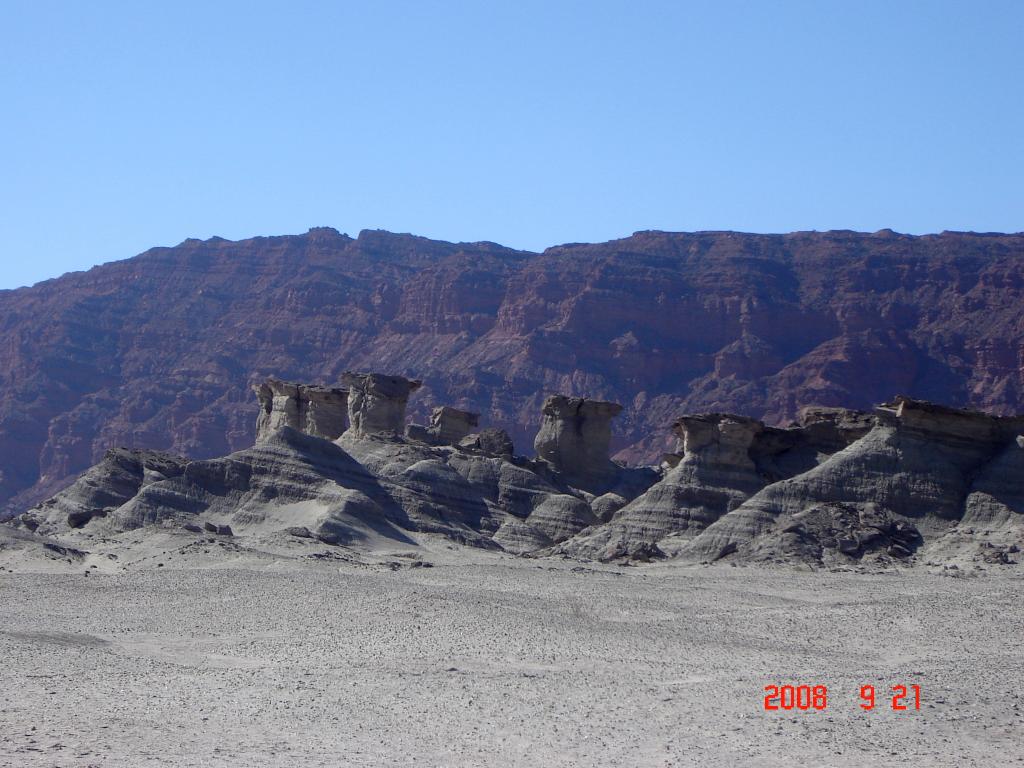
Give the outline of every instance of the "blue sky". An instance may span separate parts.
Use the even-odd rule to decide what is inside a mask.
[[[63,2],[0,0],[0,148],[0,289],[18,286],[194,237],[296,233],[323,224],[354,234],[362,228],[381,228],[452,240],[492,240],[529,250],[569,241],[600,241],[642,229],[780,231],[839,228],[920,233],[949,229],[1024,231],[1024,3],[991,1],[809,2],[386,2]]]

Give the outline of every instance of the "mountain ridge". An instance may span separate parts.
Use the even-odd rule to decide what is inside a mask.
[[[537,252],[514,250],[491,242],[455,243],[366,229],[355,238],[321,226],[302,235],[192,240],[0,294],[0,505],[17,512],[57,490],[115,446],[172,450],[201,459],[251,445],[254,408],[247,387],[265,375],[331,384],[343,370],[359,368],[422,375],[426,386],[409,405],[414,418],[440,403],[482,411],[482,424],[504,427],[524,449],[533,436],[539,402],[553,392],[615,400],[626,406],[612,444],[628,462],[652,461],[670,444],[669,424],[682,412],[725,410],[784,424],[804,405],[868,407],[895,392],[1004,414],[1023,410],[1024,234],[950,233],[919,235],[841,231],[776,234],[641,231],[606,243],[563,244]]]

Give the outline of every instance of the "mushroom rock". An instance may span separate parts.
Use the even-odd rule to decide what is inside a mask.
[[[897,395],[891,402],[880,405],[876,410],[881,417],[897,421],[902,432],[921,437],[936,439],[948,443],[961,443],[975,450],[1010,439],[1020,426],[1021,418],[1002,418],[975,411],[945,406]]]
[[[584,532],[559,547],[558,552],[569,556],[607,560],[630,558],[638,544],[652,545],[671,533],[694,536],[763,487],[764,483],[750,454],[755,439],[765,428],[761,422],[745,417],[718,413],[680,417],[672,425],[681,445],[681,454],[662,479],[632,501],[613,512],[605,524]],[[605,518],[603,496],[594,502],[595,512]]]
[[[672,424],[681,446],[663,471],[621,468],[607,458],[609,423],[619,406],[563,397],[548,399],[537,461],[512,457],[512,444],[503,430],[489,429],[460,437],[457,446],[362,436],[399,432],[409,395],[420,382],[374,374],[346,374],[351,393],[271,380],[255,388],[262,404],[258,444],[219,459],[191,460],[147,450],[114,449],[69,487],[17,518],[19,547],[34,537],[65,537],[52,547],[149,526],[237,536],[241,542],[272,529],[291,537],[348,545],[377,537],[410,545],[408,532],[439,533],[464,544],[512,552],[638,562],[666,556],[701,562],[802,563],[817,567],[903,567],[943,563],[1017,566],[1024,536],[1024,417],[1000,417],[899,397],[870,413],[817,407],[802,413],[798,424],[778,429],[746,417],[722,413],[682,416]],[[476,414],[440,407],[424,431],[431,440],[454,439],[475,424]],[[342,402],[351,407],[352,425],[336,442],[321,438],[336,434],[344,421]],[[612,475],[599,483],[593,479],[607,469]]]
[[[616,403],[554,394],[546,399],[542,408],[542,422],[534,443],[538,458],[571,481],[584,486],[595,486],[614,478],[619,468],[610,460],[611,420],[622,411],[622,406]]]
[[[346,433],[358,437],[376,434],[398,435],[404,432],[406,409],[409,395],[421,387],[422,381],[375,373],[358,373],[346,372],[340,377],[349,390],[348,400],[349,428]]]
[[[270,379],[252,387],[259,401],[260,408],[256,426],[256,441],[261,442],[281,427],[288,426],[297,429],[299,421],[298,412],[298,386],[274,379]]]
[[[260,403],[260,411],[257,420],[257,442],[263,441],[279,429],[286,426],[307,434],[329,440],[335,440],[344,432],[348,395],[347,390],[319,386],[290,383],[271,378],[252,387]]]

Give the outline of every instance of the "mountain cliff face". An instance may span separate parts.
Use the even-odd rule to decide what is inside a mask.
[[[435,404],[481,411],[480,425],[506,428],[520,451],[529,452],[544,397],[554,392],[619,402],[626,407],[614,424],[613,447],[625,461],[651,460],[675,443],[670,424],[683,412],[731,412],[785,424],[805,405],[866,408],[896,393],[1003,414],[1024,411],[1024,236],[949,233],[920,237],[839,232],[768,235],[645,232],[605,244],[557,246],[537,255],[488,243],[454,244],[380,232],[362,232],[356,240],[326,228],[300,235],[245,240],[194,240],[15,291],[0,292],[0,503],[14,513],[51,494],[114,447],[163,449],[198,458],[222,455],[253,443],[256,408],[249,387],[269,376],[334,385],[346,369],[386,371],[422,379],[424,385],[409,402],[410,414],[422,420]]]

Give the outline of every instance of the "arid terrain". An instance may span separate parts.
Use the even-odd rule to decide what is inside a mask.
[[[560,393],[622,403],[612,450],[628,463],[651,463],[672,446],[671,422],[684,413],[726,411],[785,425],[808,405],[866,409],[897,394],[1004,415],[1024,412],[1024,236],[949,232],[928,236],[840,231],[768,235],[727,232],[642,232],[606,243],[563,245],[532,254],[489,243],[450,243],[372,230],[351,237],[320,227],[302,235],[185,242],[0,295],[0,514],[17,514],[59,490],[114,447],[159,449],[196,459],[219,456],[252,445],[256,409],[248,386],[270,376],[334,386],[345,370],[371,370],[420,378],[424,387],[411,404],[413,418],[422,420],[436,404],[467,408],[511,435],[519,452],[527,451],[539,426],[539,408],[547,394]]]
[[[298,238],[194,242],[0,297],[0,443],[7,521],[0,526],[0,764],[14,766],[491,766],[994,766],[1024,762],[1024,572],[1024,416],[1018,414],[1021,237],[829,233],[777,237],[643,233],[617,243],[521,254],[489,244],[451,245],[373,232],[353,238],[320,229]],[[765,686],[807,686],[803,708],[766,709]],[[919,707],[892,708],[894,685],[919,692]],[[237,288],[238,260],[248,261],[249,288]],[[860,705],[867,685],[877,692],[870,712]],[[299,382],[279,379],[300,369],[316,374]],[[382,368],[347,369],[351,358]]]
[[[866,573],[662,564],[638,567],[588,566],[557,559],[525,559],[459,547],[437,537],[421,537],[419,548],[382,547],[345,557],[338,549],[306,543],[292,552],[237,551],[211,537],[204,552],[185,537],[169,534],[122,547],[123,557],[71,564],[61,559],[0,558],[0,766],[540,766],[999,766],[1024,763],[1023,579],[1004,570],[956,578],[957,571]],[[827,685],[826,710],[764,711],[765,684]],[[892,712],[887,691],[893,684],[920,685],[921,709]],[[875,710],[862,711],[858,692],[867,683],[879,690]]]

